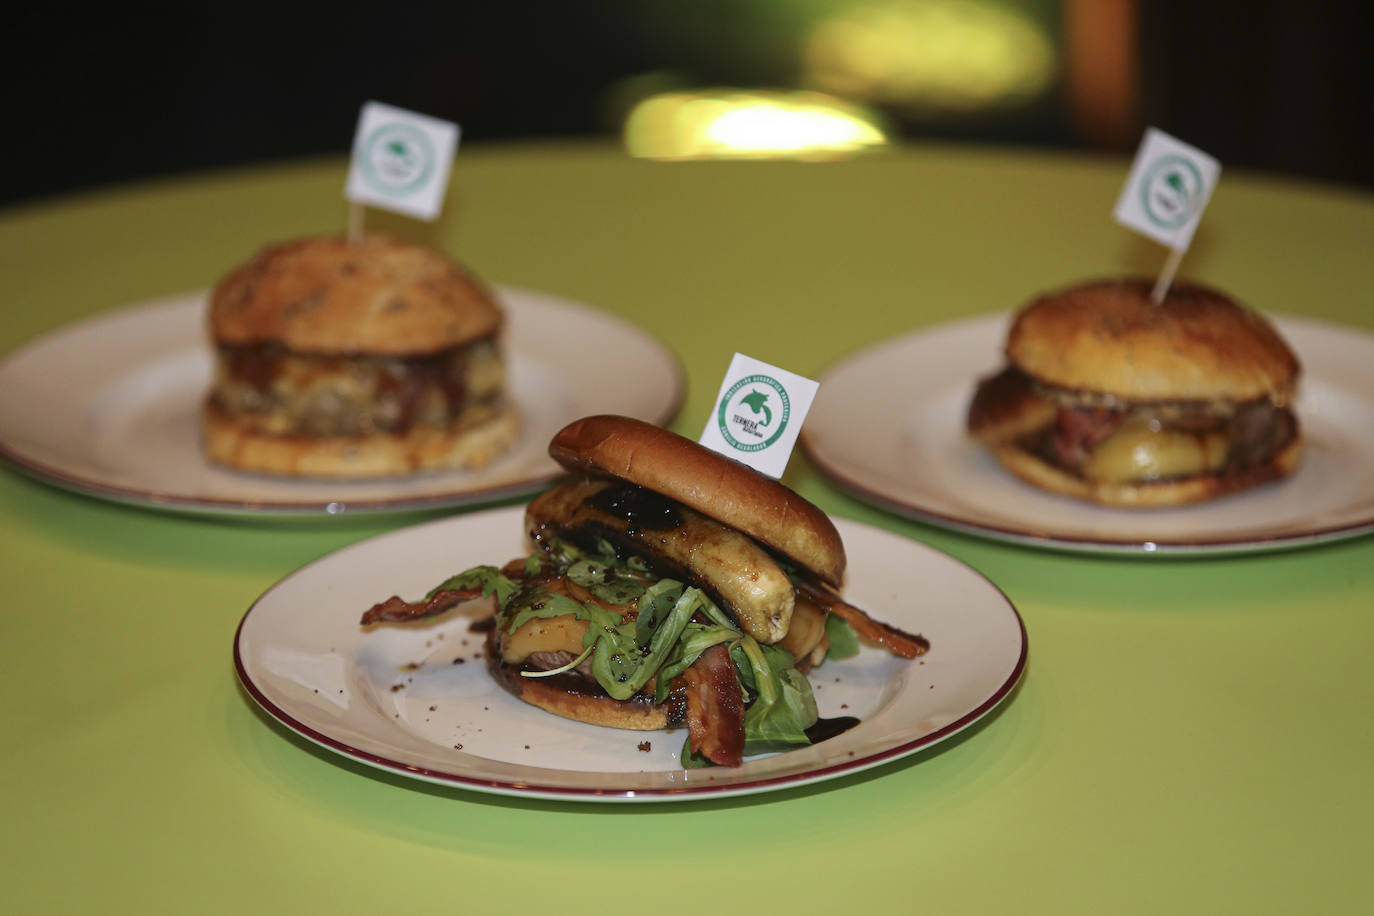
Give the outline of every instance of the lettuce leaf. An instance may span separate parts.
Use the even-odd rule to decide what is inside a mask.
[[[809,681],[794,666],[794,660],[790,652],[777,646],[763,646],[747,635],[740,640],[739,646],[748,663],[748,673],[756,699],[746,709],[744,722],[745,730],[744,755],[750,755],[783,750],[811,744],[804,731],[818,720],[818,711]],[[748,686],[742,666],[740,680]]]
[[[857,634],[852,625],[842,618],[835,614],[828,614],[825,622],[826,632],[829,643],[827,658],[838,660],[851,657],[858,654],[860,647]]]
[[[638,620],[615,624],[594,618],[586,637],[597,641],[592,657],[592,672],[607,694],[618,700],[627,699],[642,689],[660,670],[664,661],[677,643],[692,616],[708,599],[697,589],[672,580],[661,580],[648,600],[655,621],[641,628]],[[667,612],[663,610],[665,601],[675,598]],[[598,608],[601,614],[611,617],[610,613]],[[649,637],[641,642],[641,632]]]
[[[494,593],[497,597],[498,604],[503,605],[518,591],[519,586],[500,572],[496,567],[483,565],[471,568],[448,578],[427,593],[426,599],[431,598],[440,591],[449,589],[462,590],[481,588],[483,597],[489,597]]]

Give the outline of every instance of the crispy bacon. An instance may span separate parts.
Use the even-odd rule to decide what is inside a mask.
[[[894,654],[904,658],[913,658],[924,654],[930,647],[929,641],[919,634],[911,634],[891,625],[874,619],[861,609],[849,604],[828,588],[820,584],[806,583],[799,586],[799,591],[816,605],[840,617],[850,624],[860,636],[880,644]]]
[[[1095,449],[1113,433],[1126,415],[1123,410],[1098,407],[1081,407],[1077,408],[1062,408],[1058,411],[1052,442],[1060,464],[1071,469],[1081,468]]]
[[[722,643],[705,650],[698,659],[683,672],[682,678],[686,685],[687,715],[691,750],[706,757],[718,765],[739,766],[742,762],[744,738],[744,700],[728,650]]]
[[[438,615],[464,602],[482,597],[482,588],[473,589],[444,589],[437,592],[425,601],[417,602],[406,602],[398,596],[393,596],[385,601],[377,604],[364,613],[360,623],[365,626],[383,621],[390,622],[412,621]]]

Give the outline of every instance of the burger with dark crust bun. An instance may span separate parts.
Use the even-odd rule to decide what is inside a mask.
[[[1268,320],[1214,289],[1190,284],[1174,284],[1161,305],[1150,301],[1150,281],[1130,279],[1087,283],[1037,298],[1015,316],[1006,341],[1007,368],[979,383],[967,415],[967,429],[1016,475],[1045,490],[1088,501],[1122,507],[1168,506],[1208,500],[1291,474],[1300,462],[1302,433],[1291,407],[1301,369],[1295,356]]]
[[[554,436],[549,453],[576,476],[530,503],[525,521],[533,552],[502,567],[478,566],[453,576],[416,603],[393,597],[363,614],[363,626],[428,618],[468,600],[495,596],[495,614],[487,645],[489,669],[500,684],[524,701],[565,718],[625,729],[688,728],[683,765],[739,765],[745,756],[809,744],[816,734],[817,710],[805,673],[828,657],[854,653],[862,636],[908,659],[927,651],[926,640],[874,620],[838,596],[846,560],[839,534],[825,513],[776,481],[660,427],[622,417],[597,415],[574,422]]]
[[[270,247],[226,276],[211,293],[209,323],[216,354],[215,381],[201,413],[204,449],[213,461],[237,469],[277,474],[331,477],[370,477],[483,466],[514,444],[518,434],[517,415],[504,394],[505,372],[499,341],[503,312],[485,288],[459,265],[430,248],[371,235],[355,243],[340,237],[309,238]]]

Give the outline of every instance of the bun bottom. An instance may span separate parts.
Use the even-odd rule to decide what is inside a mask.
[[[471,410],[456,424],[447,428],[415,426],[405,433],[317,437],[268,433],[225,411],[209,399],[202,408],[202,438],[205,454],[214,462],[235,469],[273,474],[335,478],[364,478],[406,475],[424,471],[478,469],[510,449],[519,437],[519,413],[509,404]]]
[[[1291,474],[1301,461],[1302,436],[1296,435],[1267,461],[1236,473],[1221,476],[1209,475],[1151,482],[1129,483],[1084,479],[1071,474],[1019,448],[1010,445],[994,446],[991,451],[1007,469],[1025,481],[1050,492],[1108,506],[1149,508],[1175,506],[1207,501],[1259,485]]]
[[[575,688],[585,680],[576,675],[557,675],[546,678],[522,677],[518,670],[501,662],[499,653],[494,644],[494,634],[489,634],[486,653],[488,669],[495,681],[518,699],[558,716],[595,725],[628,730],[651,731],[686,727],[686,700],[680,695],[671,697],[662,705],[654,705],[648,697],[639,696],[625,701],[619,701],[596,691],[595,685],[587,683],[587,693]]]

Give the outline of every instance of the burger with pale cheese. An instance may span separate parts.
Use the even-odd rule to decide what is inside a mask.
[[[1298,467],[1303,441],[1292,407],[1300,372],[1299,362],[1270,321],[1216,290],[1195,284],[1174,284],[1161,304],[1152,302],[1150,281],[1130,279],[1087,283],[1037,298],[1015,316],[1005,342],[1006,368],[980,382],[967,414],[967,429],[1011,472],[1042,489],[1087,501],[1122,507],[1168,506],[1209,500],[1286,476]]]
[[[432,249],[386,237],[368,236],[355,243],[341,237],[313,237],[270,247],[226,276],[210,294],[209,325],[216,356],[215,380],[202,409],[203,444],[209,459],[231,468],[276,474],[330,477],[371,477],[483,466],[512,446],[518,435],[518,417],[505,392],[505,370],[500,345],[503,312],[488,290],[461,266]]]
[[[838,595],[847,560],[838,532],[825,513],[778,482],[663,428],[621,416],[595,416],[573,422],[553,438],[549,453],[575,476],[536,498],[526,509],[525,526],[533,552],[501,567],[477,566],[449,578],[414,603],[394,596],[363,614],[363,626],[428,618],[480,597],[495,597],[495,614],[487,642],[488,665],[496,681],[521,700],[562,717],[615,728],[646,730],[687,727],[683,765],[737,765],[748,755],[806,745],[817,736],[818,711],[805,673],[831,655],[853,654],[862,636],[905,658],[925,653],[927,641],[873,619]]]

